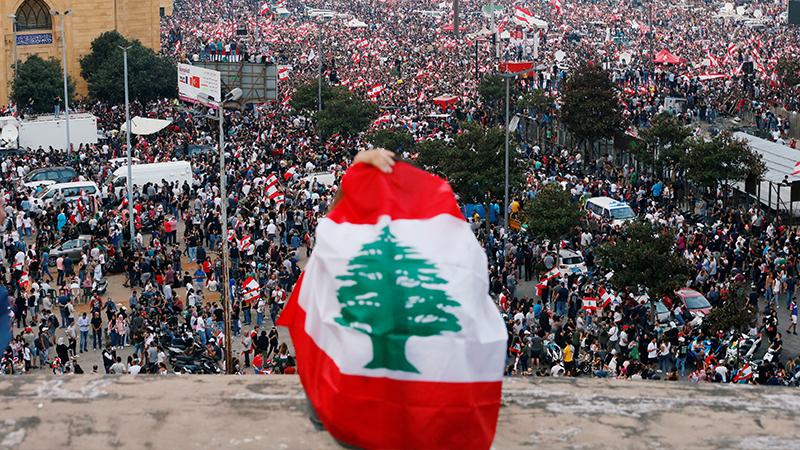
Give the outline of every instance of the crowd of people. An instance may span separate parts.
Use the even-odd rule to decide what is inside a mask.
[[[337,189],[336,182],[356,153],[370,147],[363,136],[320,138],[311,119],[292,109],[287,101],[298,84],[316,77],[320,60],[326,79],[374,101],[388,119],[375,126],[403,127],[417,140],[452,138],[460,120],[490,123],[493,115],[476,90],[481,77],[496,72],[498,61],[531,59],[544,69],[518,83],[521,89],[543,89],[556,100],[569,70],[580,60],[595,60],[609,68],[621,94],[630,129],[644,128],[671,96],[687,98],[686,124],[748,110],[757,113],[757,125],[785,138],[789,123],[770,108],[797,109],[796,101],[774,75],[778,58],[797,53],[798,31],[785,25],[779,2],[751,2],[746,15],[760,10],[758,25],[721,12],[723,4],[708,2],[642,5],[634,1],[518,4],[548,23],[547,29],[523,31],[512,18],[514,4],[498,2],[507,12],[490,20],[476,1],[461,2],[461,38],[452,35],[449,6],[400,0],[338,4],[332,8],[322,1],[269,3],[265,14],[260,0],[176,0],[173,15],[162,18],[162,52],[184,62],[211,60],[271,62],[287,68],[277,101],[226,114],[227,198],[220,198],[216,128],[204,110],[167,99],[149,104],[133,102],[131,115],[173,120],[164,132],[134,138],[132,153],[142,163],[189,160],[193,173],[193,183],[151,183],[133,188],[135,235],[130,235],[126,194],[107,184],[116,158],[125,156],[125,136],[111,131],[104,142],[67,151],[33,148],[0,161],[3,210],[0,277],[10,289],[15,338],[3,357],[2,372],[15,374],[29,371],[131,373],[220,373],[226,347],[234,349],[234,370],[239,373],[293,373],[291,343],[273,326],[314,246],[315,223],[328,211]],[[500,214],[469,219],[489,258],[490,286],[507,321],[509,333],[508,375],[566,375],[731,382],[790,383],[798,372],[795,358],[782,350],[782,326],[795,333],[798,236],[795,230],[756,207],[730,207],[723,196],[707,199],[690,197],[679,183],[638,173],[608,157],[587,162],[578,149],[559,144],[556,136],[526,144],[526,186],[513,189],[515,211],[546,185],[557,182],[578,201],[604,195],[630,203],[638,216],[676,235],[675,249],[696,269],[686,283],[719,307],[732,289],[746,289],[759,318],[744,335],[710,333],[678,300],[667,305],[669,320],[661,323],[640,293],[616,289],[592,256],[597,246],[618,238],[620,230],[607,221],[585,226],[574,241],[561,244],[582,253],[589,270],[581,277],[548,277],[558,257],[558,244],[534,241],[503,226]],[[96,182],[100,191],[44,204],[29,201],[44,186],[23,185],[25,175],[38,168],[62,166],[73,168],[81,179]],[[120,130],[125,111],[117,105],[86,102],[77,106],[95,115],[103,130]],[[231,293],[233,342],[226,342],[219,293],[226,288]],[[220,247],[224,239],[230,244],[230,285],[223,285]],[[77,239],[81,255],[51,257],[52,250]],[[343,16],[323,21],[307,14],[306,7],[332,9]],[[653,53],[666,48],[682,60],[671,64],[653,64]],[[599,308],[588,308],[581,300],[602,290],[611,299]],[[755,349],[750,360],[722,354],[734,344]],[[444,110],[431,99],[447,94],[458,98]],[[229,236],[222,236],[221,209],[227,209]],[[789,323],[778,324],[779,310],[786,310]],[[81,360],[98,360],[91,369],[81,367]],[[346,26],[355,17],[367,27]],[[506,207],[496,198],[493,211]],[[413,149],[401,156],[414,159]]]

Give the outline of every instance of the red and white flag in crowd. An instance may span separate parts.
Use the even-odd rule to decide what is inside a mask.
[[[557,267],[554,267],[548,271],[541,276],[540,279],[540,283],[542,283],[556,279],[560,277],[560,273]]]
[[[292,96],[288,95],[281,101],[281,105],[285,107],[290,105],[291,100]]]
[[[288,79],[290,70],[289,66],[283,65],[279,65],[277,71],[278,78],[280,81],[284,81]]]
[[[257,301],[259,297],[259,289],[260,287],[258,282],[255,278],[251,277],[247,277],[243,282],[242,287],[242,302],[247,305],[251,304],[253,301]]]
[[[732,381],[735,383],[745,382],[753,377],[753,372],[752,367],[749,363],[745,363],[739,371],[737,372]]]
[[[368,92],[368,97],[371,98],[375,98],[379,96],[385,89],[386,88],[382,85],[374,85]]]
[[[28,291],[27,290],[30,284],[30,279],[29,275],[27,271],[23,271],[19,280],[19,284],[20,288],[24,291]]]
[[[383,115],[376,119],[373,123],[374,126],[378,126],[392,122],[392,118],[391,114],[385,114],[387,115]]]
[[[273,173],[271,173],[266,177],[265,184],[268,187],[274,185],[275,185],[279,182],[278,177]]]
[[[727,50],[722,62],[724,64],[728,64],[729,60],[733,60],[735,57],[735,53],[737,49],[737,45],[733,43],[730,43],[727,48]]]
[[[550,0],[551,5],[555,10],[557,14],[562,14],[562,0]]]
[[[583,297],[582,300],[582,309],[593,312],[597,310],[598,306],[597,298],[595,297]]]
[[[296,172],[298,167],[296,165],[289,167],[286,171],[283,176],[284,180],[288,181],[289,180],[293,178]]]
[[[605,308],[610,305],[614,298],[614,295],[605,290],[605,288],[601,287],[597,290],[600,295],[600,302],[598,306],[601,308]]]
[[[794,170],[791,174],[793,176],[795,176],[800,175],[800,161],[796,162]]]
[[[251,255],[255,252],[255,245],[252,241],[252,237],[249,235],[245,235],[239,242],[239,251],[246,254]]]
[[[518,24],[523,26],[532,28],[535,26],[534,21],[535,19],[533,13],[529,10],[523,7],[515,6],[514,9],[514,14],[513,18],[514,22]],[[500,30],[497,31],[500,32]]]
[[[489,448],[494,438],[499,408],[507,333],[496,305],[488,295],[487,257],[458,208],[452,189],[444,180],[399,161],[388,175],[367,164],[352,165],[342,180],[343,197],[316,228],[317,243],[303,274],[277,324],[288,327],[296,350],[299,375],[311,403],[328,431],[339,440],[357,448],[431,449],[436,448]]]
[[[267,2],[264,2],[261,6],[259,12],[260,15],[264,15],[268,13],[269,11],[269,6]]]
[[[707,53],[707,57],[709,64],[710,67],[720,67],[720,61],[711,53],[710,48]]]

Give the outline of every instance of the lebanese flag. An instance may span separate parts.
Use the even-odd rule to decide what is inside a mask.
[[[498,415],[507,335],[499,312],[488,294],[487,258],[458,208],[451,187],[442,179],[398,161],[389,175],[363,163],[352,166],[342,179],[343,196],[328,216],[318,222],[316,247],[277,324],[288,327],[297,353],[298,372],[310,401],[325,426],[336,439],[358,448],[397,448],[410,449],[489,448],[493,440]]]
[[[555,9],[557,14],[562,14],[562,1],[560,0],[550,0],[550,2],[551,6]]]
[[[582,299],[582,309],[586,310],[587,311],[593,312],[597,310],[598,306],[596,297],[585,297],[583,298]]]
[[[753,377],[753,373],[752,368],[749,363],[747,363],[737,372],[732,381],[735,383],[745,383]]]
[[[514,9],[514,14],[513,18],[514,22],[520,25],[527,27],[534,27],[534,23],[533,21],[534,17],[533,13],[529,10],[523,7],[515,6]]]
[[[604,308],[608,306],[613,301],[614,297],[614,296],[603,288],[602,287],[598,289],[598,293],[600,294],[600,302],[599,306],[600,308]]]
[[[268,13],[269,11],[269,6],[267,2],[264,2],[261,6],[259,11],[259,15],[264,15]]]
[[[292,166],[283,174],[284,180],[288,181],[292,179],[294,176],[297,170],[297,166],[295,165],[296,166]]]
[[[560,273],[557,267],[553,267],[552,269],[545,273],[540,277],[540,283],[544,283],[544,282],[553,280],[559,277]]]
[[[792,176],[796,176],[800,174],[800,161],[799,161],[795,163],[794,170],[791,174]]]
[[[283,65],[278,67],[277,73],[279,81],[284,81],[288,79],[289,77],[289,67],[285,65]]]
[[[239,250],[244,253],[248,255],[252,255],[255,250],[255,244],[252,243],[251,235],[246,235],[239,243]]]
[[[255,300],[258,300],[259,296],[259,289],[260,287],[258,282],[255,278],[251,277],[247,277],[244,281],[242,285],[242,300],[245,305],[248,305]]]
[[[375,98],[381,94],[385,89],[386,88],[382,85],[374,85],[368,92],[368,97],[371,98]]]
[[[30,284],[30,279],[29,275],[27,271],[23,271],[25,272],[22,272],[21,276],[18,282],[20,287],[23,291],[27,291]]]

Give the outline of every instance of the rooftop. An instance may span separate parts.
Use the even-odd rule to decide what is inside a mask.
[[[297,376],[244,376],[99,377],[86,375],[61,377],[27,376],[0,379],[2,406],[0,413],[0,449],[80,448],[85,449],[161,449],[166,448],[197,449],[334,449],[341,448],[324,432],[315,432],[305,414],[305,398]],[[509,379],[504,382],[503,400],[494,449],[537,448],[787,448],[798,447],[797,406],[800,401],[800,390],[789,388],[676,383],[615,380],[546,378],[542,379]]]

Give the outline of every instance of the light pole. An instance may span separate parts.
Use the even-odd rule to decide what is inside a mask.
[[[132,158],[131,135],[131,124],[129,102],[128,64],[127,51],[133,45],[125,47],[118,46],[123,52],[124,83],[125,99],[126,127],[127,173],[127,197],[128,203],[129,225],[130,240],[129,244],[132,252],[135,247],[135,231],[133,205],[132,186]]]
[[[499,75],[505,79],[505,134],[504,145],[505,149],[504,162],[504,226],[506,231],[504,234],[504,245],[507,241],[509,230],[508,214],[509,208],[509,149],[510,131],[513,123],[514,130],[519,119],[515,114],[513,122],[510,117],[510,80],[520,75],[530,73],[536,70],[532,68],[521,71],[509,73],[502,73]]]
[[[238,100],[242,95],[242,90],[236,87],[220,101],[218,109],[219,133],[220,186],[221,205],[222,209],[221,214],[222,244],[222,280],[223,284],[222,293],[225,345],[225,351],[226,371],[229,375],[233,373],[232,352],[231,308],[228,263],[228,235],[227,212],[226,174],[224,144],[224,106],[225,102]]]
[[[318,35],[318,81],[318,111],[322,111],[322,21],[320,20],[319,30]]]
[[[65,35],[65,24],[66,16],[72,12],[68,9],[62,12],[51,11],[51,16],[61,16],[61,30],[62,52],[63,80],[64,98],[65,110],[66,148],[67,156],[69,156],[71,150],[69,104],[67,69],[67,55]]]
[[[17,77],[18,65],[18,58],[17,35],[17,24],[16,15],[12,14],[8,16],[12,21],[12,27],[14,43],[14,50],[13,54],[14,60],[14,81]]]

